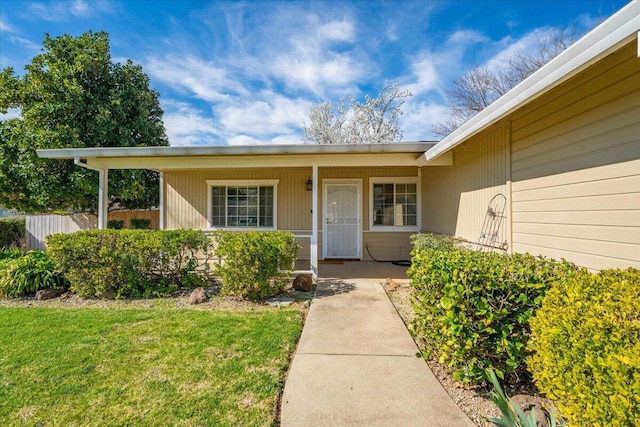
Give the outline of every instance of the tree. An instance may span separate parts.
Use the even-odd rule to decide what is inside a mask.
[[[445,137],[521,82],[563,51],[577,39],[576,28],[572,25],[566,28],[556,26],[539,38],[536,48],[527,52],[517,52],[507,59],[499,67],[476,66],[472,68],[461,77],[453,81],[452,87],[444,92],[449,106],[449,116],[444,122],[436,124],[431,127],[432,133],[441,137]]]
[[[69,35],[52,38],[46,33],[42,52],[33,58],[22,78],[18,77],[10,67],[0,71],[0,113],[6,113],[8,108],[19,108],[20,117],[0,120],[0,205],[26,212],[39,212],[70,209],[76,211],[95,210],[97,206],[98,182],[97,172],[81,168],[66,160],[45,160],[37,157],[35,150],[49,148],[168,146],[157,92],[149,88],[149,79],[139,66],[128,60],[126,64],[112,63],[107,32],[89,32],[75,38]],[[111,171],[109,184],[110,202],[131,208],[149,208],[158,204],[159,174],[146,170]]]
[[[367,95],[364,102],[359,102],[352,98],[348,98],[346,107],[344,98],[337,104],[325,102],[313,108],[309,117],[310,121],[308,125],[304,122],[305,141],[322,144],[373,143],[389,143],[401,140],[402,134],[398,122],[404,100],[413,95],[408,91],[399,90],[398,85],[385,83],[382,92],[375,99]]]

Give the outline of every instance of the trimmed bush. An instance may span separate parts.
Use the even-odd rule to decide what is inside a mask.
[[[222,279],[221,293],[251,299],[261,299],[275,295],[285,289],[287,282],[284,278],[288,277],[296,259],[299,246],[296,242],[292,233],[279,231],[271,232],[261,232],[257,231],[241,232],[217,231],[213,234],[217,244],[216,255],[224,259],[223,263],[216,265],[215,271]]]
[[[25,227],[25,218],[2,218],[0,221],[0,249],[7,248],[23,247],[26,232]]]
[[[441,363],[451,368],[454,379],[464,383],[477,384],[486,382],[485,371],[491,367],[501,379],[512,374],[520,375],[524,373],[524,361],[527,354],[527,342],[530,335],[529,320],[540,305],[545,292],[555,280],[561,279],[577,270],[572,264],[521,254],[508,255],[475,251],[443,243],[447,250],[414,248],[412,252],[412,265],[408,271],[411,282],[412,299],[415,315],[414,321],[410,327],[422,347],[426,357],[437,357]],[[436,244],[431,246],[439,248],[444,246]]]
[[[556,402],[563,415],[573,426],[628,426],[637,425],[640,412],[640,270],[631,268],[627,270],[605,270],[595,275],[584,270],[570,281],[556,283],[544,298],[542,307],[531,321],[532,334],[531,347],[535,353],[528,359],[528,365],[540,390]]]
[[[122,220],[109,220],[107,223],[107,227],[108,229],[112,229],[119,230],[124,228],[124,221]]]
[[[195,273],[207,268],[211,245],[209,240],[202,231],[190,230],[90,230],[67,234],[58,234],[47,237],[47,252],[70,282],[72,291],[83,297],[99,297],[107,293],[113,293],[116,297],[166,295],[181,287],[196,287],[202,285],[203,277]]]
[[[26,295],[34,294],[41,289],[57,287],[67,287],[68,283],[56,268],[54,262],[49,258],[45,252],[35,250],[27,252],[24,256],[13,259],[9,258],[0,261],[0,295],[14,298]]]
[[[151,220],[149,219],[132,218],[130,221],[130,228],[133,229],[150,229],[151,227]]]

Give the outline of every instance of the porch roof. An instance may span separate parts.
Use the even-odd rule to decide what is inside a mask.
[[[418,166],[417,159],[426,151],[436,144],[433,142],[414,142],[408,143],[373,144],[332,144],[266,145],[232,146],[144,147],[118,148],[81,148],[36,150],[41,158],[58,159],[74,159],[79,165],[95,169],[136,169],[141,168],[162,171],[174,170],[220,168],[308,166]],[[449,160],[444,160],[441,164],[446,164]]]

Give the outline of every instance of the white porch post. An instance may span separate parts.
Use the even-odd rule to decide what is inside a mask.
[[[164,226],[165,220],[164,216],[165,210],[164,201],[165,197],[164,176],[164,172],[159,172],[159,207],[158,205],[159,211],[159,229],[164,231],[165,225]]]
[[[108,203],[108,169],[100,169],[99,172],[99,189],[98,212],[98,229],[107,229]]]
[[[318,166],[313,164],[312,169],[312,231],[310,249],[310,263],[313,279],[318,279],[318,273],[318,221]]]

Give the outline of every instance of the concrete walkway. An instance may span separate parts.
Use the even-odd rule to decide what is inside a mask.
[[[404,324],[381,286],[382,279],[326,279],[319,282],[286,383],[282,400],[281,423],[282,427],[305,426],[471,426],[475,425],[458,407],[442,387],[422,358],[416,357],[418,350]]]

